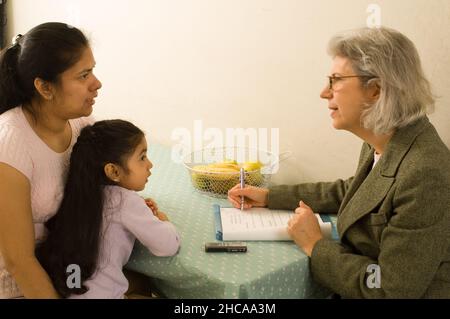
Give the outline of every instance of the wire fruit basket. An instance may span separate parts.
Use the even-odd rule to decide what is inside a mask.
[[[189,172],[194,189],[204,194],[215,197],[226,198],[229,190],[240,183],[240,172],[241,166],[245,171],[244,184],[259,187],[267,187],[270,182],[270,178],[280,158],[271,152],[256,149],[240,147],[224,147],[222,148],[207,148],[193,152],[184,157],[183,164]]]

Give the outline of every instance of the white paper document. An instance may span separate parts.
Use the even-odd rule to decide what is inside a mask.
[[[288,222],[294,215],[294,211],[280,210],[270,210],[266,208],[253,208],[249,210],[242,211],[235,208],[220,208],[223,241],[241,240],[254,241],[288,241],[292,240],[287,231]],[[326,237],[331,238],[331,231],[332,227],[331,223],[324,223],[319,215],[320,214],[316,214],[323,234]]]

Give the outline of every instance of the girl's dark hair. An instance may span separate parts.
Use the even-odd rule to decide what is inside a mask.
[[[83,33],[78,29],[63,23],[52,22],[42,24],[35,27],[23,36],[17,36],[15,43],[1,52],[0,59],[0,114],[9,110],[22,104],[29,103],[33,97],[37,94],[33,81],[37,78],[53,83],[58,83],[60,75],[65,71],[78,62],[85,48],[89,47],[89,42]]]
[[[88,126],[82,129],[71,155],[69,172],[62,202],[55,216],[47,222],[48,236],[44,243],[37,246],[36,255],[41,264],[50,277],[58,293],[65,298],[72,294],[84,294],[88,289],[84,284],[94,273],[97,267],[99,254],[102,227],[104,196],[103,191],[105,185],[115,185],[105,174],[104,166],[109,163],[117,164],[127,170],[126,161],[142,140],[144,133],[138,128],[129,122],[121,120],[98,121],[92,126]],[[81,288],[68,288],[67,279],[71,274],[68,270],[68,265],[79,265],[81,272]]]

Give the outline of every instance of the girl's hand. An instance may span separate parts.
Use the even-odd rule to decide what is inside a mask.
[[[169,220],[166,214],[160,211],[156,211],[156,213],[154,210],[154,214],[159,220],[164,221],[169,221]]]
[[[167,221],[169,220],[166,214],[160,211],[159,211],[158,207],[156,203],[153,199],[149,198],[145,199],[145,201],[149,208],[150,208],[154,215],[155,216],[160,220],[163,221]]]
[[[321,232],[319,223],[314,213],[311,208],[301,201],[300,201],[299,206],[295,211],[294,217],[288,222],[288,232],[293,239],[296,244],[304,251],[306,255],[311,256],[313,249],[316,243],[323,237]]]
[[[147,205],[151,210],[155,212],[156,211],[158,211],[158,207],[156,203],[153,199],[149,198],[145,199],[145,201]]]

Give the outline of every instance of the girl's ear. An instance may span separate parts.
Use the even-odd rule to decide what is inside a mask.
[[[43,99],[48,100],[48,101],[53,100],[55,93],[54,89],[51,83],[40,78],[36,78],[34,81],[34,85],[39,94]]]
[[[110,180],[119,184],[121,176],[119,167],[117,165],[110,163],[109,163],[105,165],[104,170],[104,171],[106,175]]]

